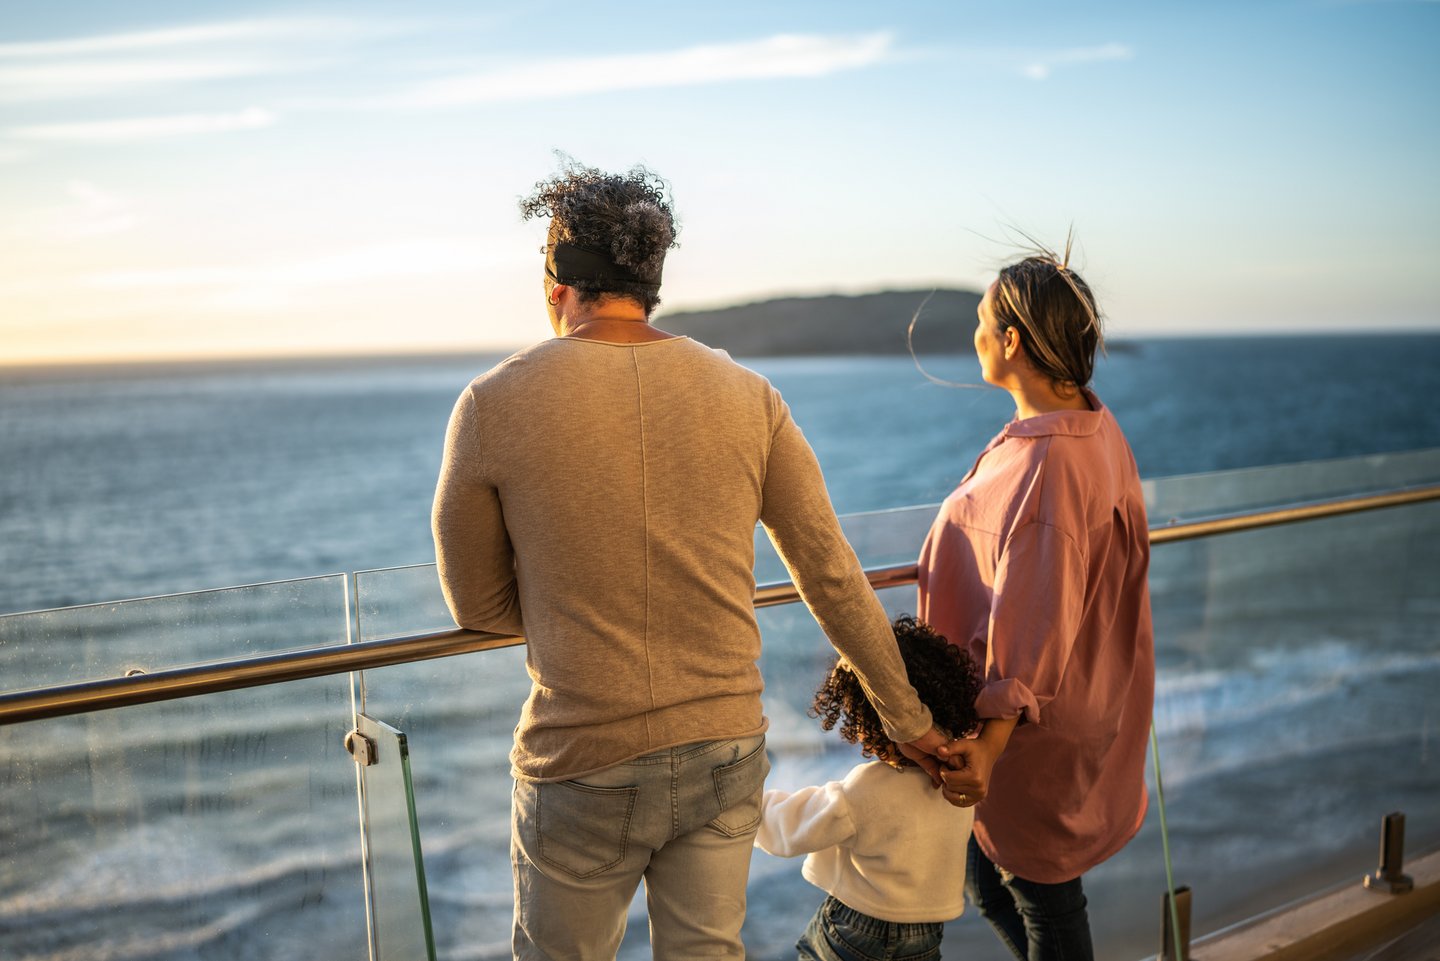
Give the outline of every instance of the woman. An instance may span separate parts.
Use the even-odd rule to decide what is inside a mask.
[[[1154,654],[1147,584],[1148,530],[1135,460],[1113,416],[1088,387],[1102,333],[1096,303],[1088,284],[1068,266],[1068,244],[1064,260],[1046,251],[1004,268],[980,301],[974,341],[984,380],[1012,394],[1016,417],[989,443],[960,485],[944,502],[923,547],[919,567],[919,616],[985,666],[985,684],[976,706],[985,722],[981,736],[946,746],[945,794],[954,804],[976,807],[966,883],[972,900],[1017,957],[1029,961],[1093,957],[1081,874],[1118,851],[1137,832],[1147,808],[1143,769],[1153,696]]]
[[[832,643],[854,667],[894,740],[931,755],[945,742],[909,683],[885,614],[839,528],[813,454],[778,393],[762,378],[714,350],[650,326],[666,252],[674,245],[675,225],[664,183],[641,167],[620,175],[572,165],[521,203],[525,217],[551,217],[543,288],[555,337],[512,356],[467,386],[452,414],[432,518],[440,577],[452,615],[463,628],[525,636],[532,689],[516,728],[513,751],[512,860],[516,897],[513,948],[516,958],[614,959],[633,894],[645,880],[654,956],[740,958],[746,881],[766,771],[753,572],[754,525],[762,521]]]

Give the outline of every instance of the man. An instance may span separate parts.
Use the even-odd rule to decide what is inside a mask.
[[[607,959],[615,956],[631,898],[643,877],[656,957],[741,957],[746,880],[766,772],[758,631],[753,609],[753,531],[762,521],[829,639],[856,669],[892,738],[928,755],[945,742],[908,683],[888,622],[836,520],[813,455],[780,396],[763,378],[699,343],[651,327],[665,254],[674,245],[675,225],[664,182],[642,168],[612,175],[571,164],[521,204],[524,217],[551,216],[543,286],[555,338],[520,352],[469,384],[452,414],[432,519],[441,581],[455,621],[465,628],[525,636],[532,688],[514,735],[512,847],[516,900],[513,946],[516,959]]]

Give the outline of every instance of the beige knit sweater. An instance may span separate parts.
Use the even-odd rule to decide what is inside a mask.
[[[532,689],[517,726],[511,758],[514,776],[538,781],[573,778],[670,745],[760,733],[767,725],[761,709],[760,638],[753,607],[754,527],[762,521],[824,632],[856,669],[894,740],[913,740],[928,730],[932,720],[908,682],[886,618],[837,522],[815,458],[779,394],[765,379],[688,337],[622,346],[568,337],[543,342],[508,359],[467,386],[452,413],[432,518],[441,583],[454,618],[464,628],[525,636]]]

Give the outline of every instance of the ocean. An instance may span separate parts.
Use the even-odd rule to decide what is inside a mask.
[[[428,514],[447,416],[462,387],[498,357],[313,363],[205,365],[42,373],[0,370],[0,613],[432,561]],[[1118,344],[1098,366],[1095,387],[1127,433],[1144,478],[1440,446],[1440,407],[1427,401],[1440,380],[1440,335],[1144,340]],[[829,357],[749,361],[780,388],[818,454],[836,509],[846,513],[939,502],[1012,412],[1008,396],[990,388],[951,389],[925,381],[907,358]],[[932,374],[978,385],[978,366],[970,356],[925,359]]]
[[[499,358],[476,356],[0,371],[0,613],[96,604],[79,612],[0,619],[0,690],[55,683],[132,663],[177,664],[264,647],[331,642],[331,612],[348,604],[343,579],[317,575],[431,563],[428,515],[448,411],[465,382]],[[1393,806],[1410,811],[1412,838],[1440,844],[1437,684],[1437,513],[1426,507],[1157,549],[1153,576],[1160,669],[1156,715],[1173,803],[1171,841],[1202,918],[1211,926],[1372,866],[1374,821]],[[0,958],[358,958],[363,951],[353,773],[338,741],[348,725],[350,686],[340,677],[0,730]],[[1440,335],[1377,335],[1134,340],[1112,346],[1094,386],[1124,428],[1145,479],[1340,458],[1440,447]],[[505,748],[525,678],[518,650],[369,672],[367,709],[408,732],[439,957],[460,960],[506,956]],[[746,360],[779,387],[818,454],[837,510],[850,515],[939,502],[1012,412],[1008,396],[989,388],[945,388],[924,380],[908,358],[821,357]],[[856,758],[802,715],[827,650],[802,609],[765,611],[767,699],[777,787],[841,775]],[[1095,872],[1090,897],[1103,957],[1136,957],[1155,948],[1162,876],[1154,809],[1127,851]],[[746,938],[754,957],[781,957],[819,899],[792,863],[757,855]],[[361,578],[362,637],[439,626],[433,596],[407,607],[424,569]],[[913,557],[930,510],[855,518],[847,529],[869,563]],[[947,931],[947,949],[970,958],[1004,958],[976,917],[964,917]],[[120,608],[99,602],[299,578],[308,581]],[[979,384],[974,358],[929,357],[925,367],[945,379]],[[1195,511],[1215,485],[1200,480],[1160,486],[1186,495]],[[122,636],[102,634],[107,617],[148,612]],[[883,598],[893,611],[913,609],[913,588]],[[1230,484],[1257,489],[1278,475],[1258,470]],[[626,957],[642,952],[642,924],[627,937]],[[1435,466],[1425,458],[1400,461],[1417,477]]]

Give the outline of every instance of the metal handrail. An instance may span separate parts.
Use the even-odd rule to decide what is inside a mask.
[[[336,674],[514,646],[525,643],[519,638],[458,629],[453,629],[201,664],[142,674],[0,694],[0,726]],[[1150,543],[1161,544],[1424,502],[1440,500],[1440,484],[1217,517],[1150,528]],[[905,564],[865,570],[869,581],[876,590],[916,583],[917,564]],[[792,582],[784,581],[757,586],[755,607],[786,605],[802,599]]]
[[[1257,529],[1431,501],[1440,500],[1440,484],[1392,490],[1376,494],[1338,498],[1274,509],[1235,514],[1150,528],[1149,538],[1152,545],[1197,539],[1215,535]]]
[[[247,658],[211,662],[130,676],[114,677],[0,695],[0,726],[23,722],[286,682],[519,645],[524,643],[523,638],[456,629],[268,654]]]

